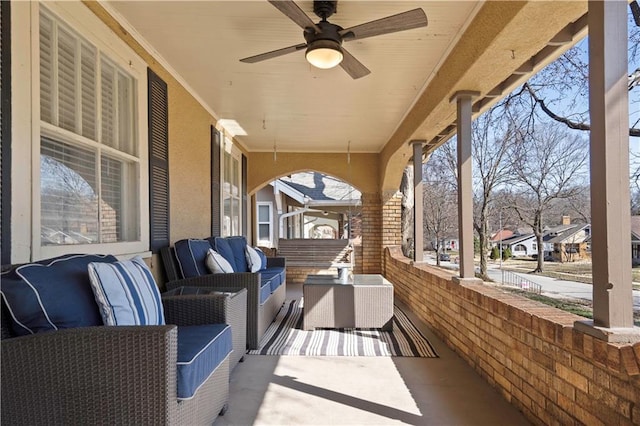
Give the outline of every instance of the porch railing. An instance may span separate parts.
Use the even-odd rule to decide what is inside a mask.
[[[516,287],[524,291],[539,294],[542,292],[542,287],[540,284],[534,283],[512,272],[508,271],[502,270],[502,280],[501,284],[513,287]]]

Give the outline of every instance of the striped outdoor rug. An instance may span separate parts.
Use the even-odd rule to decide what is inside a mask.
[[[394,305],[393,331],[385,332],[378,329],[323,329],[306,331],[302,329],[302,300],[286,301],[274,321],[269,327],[263,337],[259,348],[247,353],[259,355],[320,356],[396,356],[437,358],[437,354],[429,342],[398,307]]]

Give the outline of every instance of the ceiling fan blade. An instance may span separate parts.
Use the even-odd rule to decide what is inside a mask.
[[[269,4],[270,3],[298,25],[303,29],[310,27],[315,29],[316,33],[320,33],[320,29],[302,9],[294,2],[290,0],[269,0]]]
[[[426,26],[428,22],[424,9],[418,8],[412,10],[383,18],[341,30],[339,33],[343,38],[344,41],[348,41],[358,39],[407,30]]]
[[[343,48],[342,47],[343,59],[340,64],[340,65],[353,79],[357,79],[365,76],[370,74],[370,70],[359,61],[356,58]]]
[[[241,62],[250,63],[254,63],[285,55],[291,53],[307,48],[307,43],[302,43],[296,45],[264,53],[246,58],[240,59]]]

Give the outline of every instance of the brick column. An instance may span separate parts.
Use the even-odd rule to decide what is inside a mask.
[[[356,257],[356,271],[366,274],[375,273],[381,273],[382,245],[382,207],[380,194],[376,193],[366,193],[361,196],[362,204],[362,254],[359,259]]]
[[[402,223],[401,219],[402,205],[402,193],[398,191],[394,191],[383,195],[382,206],[382,249],[388,246],[394,246],[401,245],[402,241]]]

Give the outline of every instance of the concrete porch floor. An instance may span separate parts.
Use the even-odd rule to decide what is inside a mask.
[[[456,354],[452,351],[406,309],[403,309],[433,345],[440,357],[436,359],[407,357],[309,357],[245,355],[245,362],[239,364],[231,374],[229,409],[225,415],[218,418],[214,424],[219,426],[228,425],[384,425],[401,424],[424,425],[526,425],[530,424],[519,411],[508,403]],[[288,285],[287,299],[302,297],[302,285]]]

